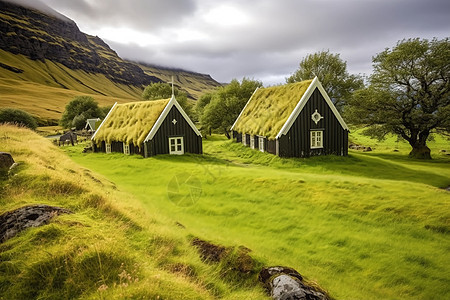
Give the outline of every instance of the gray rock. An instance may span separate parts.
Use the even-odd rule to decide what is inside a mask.
[[[11,154],[6,152],[0,152],[0,169],[8,170],[8,169],[12,167],[15,162],[14,161]]]
[[[25,229],[31,227],[37,227],[48,223],[50,219],[57,215],[64,213],[72,213],[71,211],[63,208],[45,205],[33,205],[27,206],[8,212],[4,213],[0,216],[0,244],[7,240],[13,237]]]
[[[259,280],[262,282],[268,293],[273,299],[278,300],[327,300],[331,299],[325,293],[314,287],[308,286],[303,280],[302,276],[294,269],[287,267],[276,266],[276,267],[263,268],[259,275]]]
[[[306,294],[303,291],[299,282],[292,277],[288,275],[279,275],[272,280],[272,291],[271,295],[273,299],[284,299],[282,300],[289,299],[305,299]]]

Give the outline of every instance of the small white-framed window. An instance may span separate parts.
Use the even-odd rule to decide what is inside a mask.
[[[111,153],[111,144],[107,143],[106,142],[105,148],[106,146],[106,153]]]
[[[252,135],[250,135],[250,147],[251,149],[255,149],[255,137]]]
[[[179,155],[184,154],[184,141],[183,137],[173,137],[169,138],[169,154],[175,154]]]
[[[264,137],[260,136],[258,137],[259,145],[259,150],[262,152],[264,152]]]
[[[130,148],[129,144],[125,143],[123,143],[123,151],[125,155],[130,155]]]
[[[314,130],[310,132],[311,142],[311,149],[323,148],[323,132],[324,131]]]
[[[246,133],[242,134],[242,143],[243,145],[247,145],[246,142],[246,134],[244,134]]]

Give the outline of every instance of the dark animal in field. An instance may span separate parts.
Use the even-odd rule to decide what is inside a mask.
[[[71,131],[68,132],[60,136],[59,140],[60,144],[62,142],[63,144],[63,146],[66,141],[70,141],[71,144],[74,145],[74,142],[77,142],[77,134],[75,132]]]

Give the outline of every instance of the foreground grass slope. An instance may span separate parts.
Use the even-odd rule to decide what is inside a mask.
[[[0,151],[9,151],[20,164],[12,176],[0,178],[0,214],[30,204],[45,204],[59,206],[72,210],[73,214],[55,217],[50,224],[36,228],[29,228],[17,236],[0,244],[0,299],[177,299],[265,299],[263,291],[256,281],[256,274],[253,270],[246,274],[237,274],[233,271],[233,263],[231,259],[225,264],[210,264],[202,262],[196,248],[191,246],[192,236],[189,231],[174,223],[173,219],[149,210],[141,201],[106,178],[75,163],[49,141],[26,129],[3,125],[0,128]]]
[[[146,211],[158,213],[175,222],[180,222],[195,235],[224,244],[243,245],[253,250],[254,256],[270,265],[287,265],[295,268],[311,280],[316,281],[338,299],[445,299],[450,297],[450,193],[442,188],[450,185],[450,159],[445,155],[436,153],[434,161],[426,162],[406,159],[407,145],[393,143],[399,152],[381,143],[375,145],[373,141],[356,135],[352,138],[378,149],[372,153],[351,151],[348,157],[318,157],[307,159],[281,159],[269,154],[259,152],[217,137],[204,140],[204,155],[162,156],[147,159],[119,154],[81,154],[79,147],[65,149],[74,160],[87,168],[100,173],[119,187],[137,197]],[[448,141],[440,140],[431,144],[433,153],[443,146],[448,146]]]

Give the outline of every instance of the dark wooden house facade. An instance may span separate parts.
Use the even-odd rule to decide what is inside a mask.
[[[179,154],[189,153],[202,154],[202,138],[200,133],[174,97],[169,99],[150,101],[135,102],[124,104],[115,104],[92,137],[93,146],[95,152],[103,152],[107,153],[116,152],[120,152],[126,154],[137,154],[148,157],[160,154]]]
[[[255,149],[277,155],[281,157],[306,157],[331,154],[344,156],[348,155],[348,137],[349,129],[319,81],[317,77],[315,79],[281,86],[257,89],[249,100],[237,119],[231,128],[233,137],[236,141]]]

